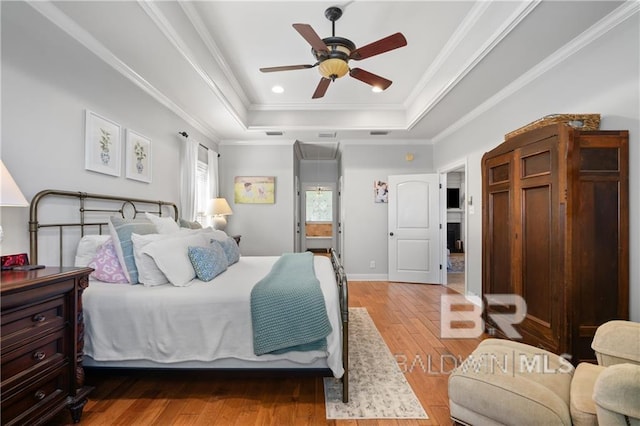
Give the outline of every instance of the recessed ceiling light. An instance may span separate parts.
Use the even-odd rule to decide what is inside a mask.
[[[276,85],[277,86],[273,86],[271,90],[272,90],[273,93],[275,93],[279,94],[284,92],[284,88],[282,86]]]
[[[377,86],[373,86],[372,88],[372,92],[377,93],[379,93],[383,91],[382,88],[381,88]]]

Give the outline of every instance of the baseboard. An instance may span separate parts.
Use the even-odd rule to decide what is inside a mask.
[[[388,274],[347,274],[347,279],[350,281],[388,281]]]

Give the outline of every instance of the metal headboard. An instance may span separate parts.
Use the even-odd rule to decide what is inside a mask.
[[[29,232],[30,236],[30,263],[38,264],[38,233],[41,228],[58,228],[60,267],[63,262],[63,230],[67,228],[80,228],[80,233],[83,237],[87,227],[97,227],[101,235],[102,228],[109,225],[107,221],[93,222],[87,222],[85,216],[87,212],[100,213],[119,213],[124,219],[126,210],[131,212],[134,219],[138,213],[149,212],[162,216],[164,206],[172,208],[174,219],[178,220],[178,207],[172,202],[140,199],[90,193],[56,190],[43,190],[36,194],[30,204]],[[68,223],[40,223],[38,219],[38,212],[39,204],[43,199],[56,197],[76,199],[78,206],[79,218],[77,222],[73,221]],[[100,202],[104,205],[114,205],[110,208],[101,206],[92,209],[91,203]]]

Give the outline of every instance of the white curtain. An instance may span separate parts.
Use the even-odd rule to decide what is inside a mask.
[[[184,138],[181,150],[181,169],[180,190],[181,218],[193,222],[196,218],[196,177],[197,171],[198,149],[199,145],[197,141]]]
[[[219,187],[218,180],[219,182],[218,173],[218,153],[211,149],[208,149],[208,164],[209,180],[208,178],[209,186],[209,193],[211,199],[219,197]]]

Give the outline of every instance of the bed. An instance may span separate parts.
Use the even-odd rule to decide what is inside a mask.
[[[310,256],[313,272],[321,290],[319,306],[331,327],[320,347],[284,349],[256,355],[254,298],[256,283],[265,281],[277,265],[284,265],[286,256],[307,262],[305,254],[288,254],[281,256],[241,256],[209,282],[195,278],[178,286],[171,283],[137,284],[119,284],[91,279],[82,296],[83,315],[78,316],[79,329],[84,329],[83,366],[96,368],[237,369],[276,370],[288,375],[290,371],[315,370],[343,379],[343,401],[348,402],[348,290],[346,276],[335,251],[331,250],[330,257]],[[29,227],[31,248],[31,263],[38,263],[38,252],[56,246],[59,251],[59,264],[69,263],[69,251],[76,251],[74,260],[75,266],[85,266],[94,253],[110,236],[109,223],[115,220],[114,216],[124,221],[152,214],[157,218],[170,218],[175,223],[178,217],[178,207],[169,202],[47,189],[37,194],[31,202]],[[180,233],[193,238],[207,238],[216,231],[181,229]],[[145,235],[148,240],[166,241],[168,237],[157,234]],[[51,222],[46,220],[48,209],[57,210]],[[171,258],[171,269],[181,261]],[[153,257],[158,266],[162,264],[159,258]],[[74,212],[59,213],[60,208]],[[51,243],[51,237],[58,240],[56,244]],[[140,269],[140,281],[144,277]]]

